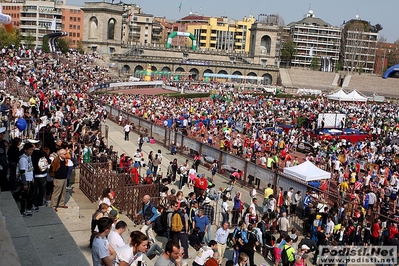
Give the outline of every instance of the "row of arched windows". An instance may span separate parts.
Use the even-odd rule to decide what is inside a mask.
[[[97,33],[98,27],[98,20],[95,16],[91,17],[89,21],[90,25],[89,32],[89,38],[97,38],[98,36],[98,31]],[[107,39],[113,40],[114,38],[115,40],[115,29],[116,21],[114,18],[110,18],[107,23]]]

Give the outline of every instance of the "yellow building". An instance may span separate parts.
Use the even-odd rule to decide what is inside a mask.
[[[174,29],[178,28],[180,32],[183,27],[185,31],[193,34],[197,41],[197,49],[210,49],[241,52],[249,52],[250,46],[250,29],[255,20],[256,19],[252,16],[248,18],[244,17],[243,20],[234,20],[232,19],[228,20],[227,17],[222,17],[218,18],[212,17],[207,18],[207,22],[205,22],[204,17],[190,14],[190,16],[183,18],[175,23]],[[191,47],[192,42],[189,38],[185,38],[185,46]]]

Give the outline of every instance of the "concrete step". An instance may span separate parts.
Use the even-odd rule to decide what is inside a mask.
[[[72,261],[74,266],[80,265],[85,266],[90,265],[88,260],[86,259],[55,211],[51,208],[47,207],[40,208],[38,212],[34,212],[31,217],[22,217],[15,201],[10,192],[1,192],[0,197],[0,210],[5,218],[6,223],[6,227],[11,236],[12,242],[18,255],[21,265],[49,266],[54,265],[71,265]],[[10,265],[17,265],[15,264],[7,264]]]

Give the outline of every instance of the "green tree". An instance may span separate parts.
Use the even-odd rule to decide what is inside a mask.
[[[281,59],[286,62],[286,66],[289,67],[291,64],[292,59],[297,52],[297,47],[296,45],[291,38],[284,42],[281,53]]]
[[[336,61],[335,66],[335,72],[337,72],[343,70],[343,67],[340,61]]]
[[[20,44],[21,40],[21,36],[19,30],[15,30],[11,32],[6,32],[4,28],[2,27],[0,27],[0,42],[1,46],[6,47],[13,45],[17,48]]]
[[[313,70],[318,70],[320,66],[319,61],[320,60],[316,57],[313,57],[311,61],[310,68]]]
[[[34,42],[35,42],[35,38],[30,32],[28,35],[23,38],[24,42],[28,48],[29,49],[33,49],[35,45]]]
[[[71,39],[67,37],[65,37],[57,39],[57,45],[59,49],[60,49],[63,54],[65,54],[67,53],[69,49],[71,44],[72,44],[72,40]]]
[[[42,41],[42,50],[47,53],[50,52],[49,43],[48,45],[49,37],[46,35],[44,35]]]
[[[76,46],[77,51],[81,54],[84,54],[85,52],[85,51],[82,40],[79,40],[77,43],[77,48]]]

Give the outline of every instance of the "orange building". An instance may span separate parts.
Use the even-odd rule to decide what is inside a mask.
[[[20,24],[20,9],[22,8],[22,4],[20,3],[4,3],[6,4],[2,4],[2,13],[5,14],[10,15],[12,19],[12,22],[14,26],[14,28],[19,28]]]
[[[76,47],[78,42],[82,40],[83,36],[84,18],[84,12],[77,6],[67,6],[65,5],[60,7],[61,9],[62,14],[61,21],[61,30],[67,32],[68,32],[68,37],[71,39],[72,43],[71,42],[71,47]]]

